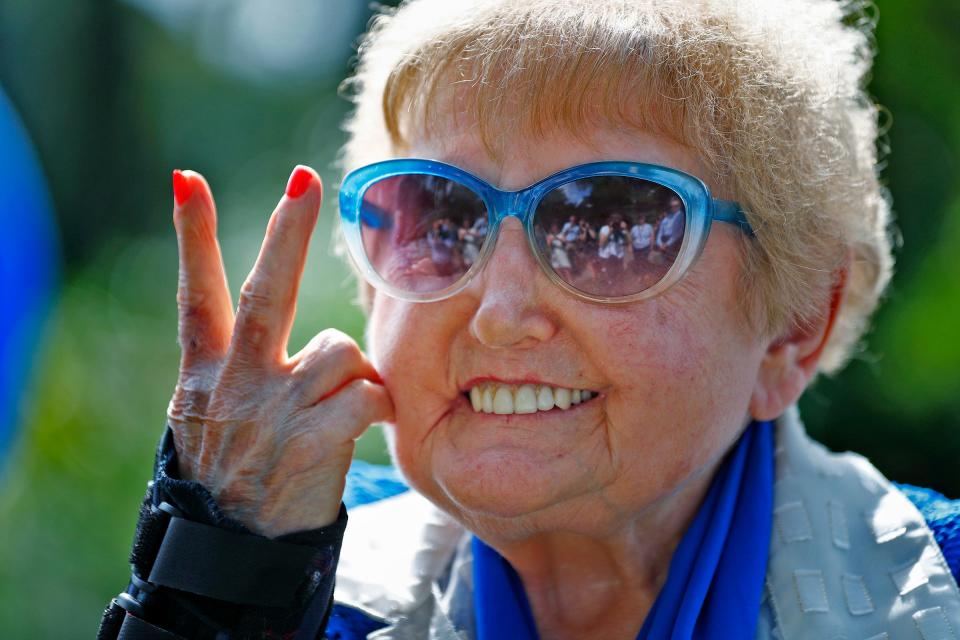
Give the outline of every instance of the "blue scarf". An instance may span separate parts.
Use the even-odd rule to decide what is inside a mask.
[[[749,639],[754,637],[758,618],[771,532],[773,488],[773,439],[771,422],[754,423],[748,427],[719,469],[695,518],[674,552],[667,579],[638,636],[637,640]],[[498,553],[475,537],[472,541],[475,615],[477,640],[535,640],[538,636],[530,608],[519,576]]]

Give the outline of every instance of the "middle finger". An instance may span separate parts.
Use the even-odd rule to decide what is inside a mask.
[[[231,343],[227,366],[250,364],[276,364],[286,359],[286,346],[295,313],[296,298],[305,262],[310,237],[315,226],[322,197],[322,188],[318,175],[311,169],[302,165],[295,168],[291,176],[284,196],[273,213],[257,260],[241,289],[235,328]]]

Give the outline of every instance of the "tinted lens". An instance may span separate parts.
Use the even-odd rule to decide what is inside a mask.
[[[461,278],[477,259],[487,231],[488,219],[486,208],[479,196],[465,186],[445,178],[427,175],[413,174],[386,178],[370,186],[363,195],[360,214],[362,241],[367,256],[375,271],[390,284],[410,293],[431,293],[443,290]]]
[[[664,277],[676,260],[685,233],[686,213],[682,200],[672,189],[643,179],[621,176],[594,176],[569,182],[548,192],[538,205],[534,220],[534,234],[542,254],[547,256],[554,271],[566,282],[584,293],[604,297],[621,297],[638,293],[653,286]]]

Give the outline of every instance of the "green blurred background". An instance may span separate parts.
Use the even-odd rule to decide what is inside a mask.
[[[218,198],[221,243],[234,296],[256,254],[267,219],[295,163],[312,164],[330,186],[337,178],[331,164],[344,135],[338,128],[348,106],[335,90],[349,69],[356,39],[371,13],[364,0],[255,0],[9,0],[0,5],[0,84],[13,101],[33,138],[53,193],[64,271],[22,405],[19,435],[0,470],[0,636],[7,638],[86,638],[93,637],[103,605],[127,583],[126,561],[137,512],[177,368],[175,291],[178,256],[171,221],[170,170],[176,167],[195,169],[205,174]],[[804,397],[802,410],[811,431],[832,448],[860,450],[892,479],[931,487],[960,498],[960,198],[960,3],[937,0],[879,0],[878,57],[870,91],[893,115],[884,178],[893,195],[902,241],[894,283],[864,352],[837,378],[820,380]],[[332,209],[327,203],[313,241],[290,351],[295,351],[323,327],[336,326],[361,340],[362,322],[347,269],[330,252]],[[374,430],[359,443],[358,455],[375,462],[387,459],[380,434]]]

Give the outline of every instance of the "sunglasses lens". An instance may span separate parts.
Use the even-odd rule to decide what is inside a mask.
[[[548,192],[538,204],[534,219],[534,234],[540,250],[560,278],[575,288],[587,294],[600,297],[621,297],[636,294],[653,286],[663,278],[675,262],[685,233],[686,215],[683,201],[675,191],[663,185],[642,179],[623,176],[593,176],[566,183]]]
[[[375,271],[391,285],[411,293],[434,293],[444,290],[462,277],[476,260],[487,231],[488,218],[486,207],[480,197],[467,187],[446,178],[420,174],[409,174],[382,179],[370,186],[363,194],[360,215],[362,244],[367,257]]]

